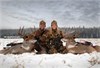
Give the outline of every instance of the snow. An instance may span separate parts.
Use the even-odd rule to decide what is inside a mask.
[[[58,54],[60,53],[54,54],[40,54],[38,55],[34,53],[25,53],[18,55],[8,54],[6,55],[0,54],[0,68],[99,68],[100,66],[100,53],[93,52],[95,53],[87,54],[89,53],[79,54],[75,55],[70,53],[64,54]],[[1,50],[3,46],[6,46],[6,44],[14,41],[15,42],[21,42],[24,40],[22,39],[0,39],[0,48]],[[85,39],[86,40],[88,40],[94,42],[96,43],[94,44],[100,44],[100,39]],[[95,62],[90,63],[91,59],[95,59],[97,60],[95,64]],[[76,39],[76,41],[84,40],[84,39],[80,39]]]

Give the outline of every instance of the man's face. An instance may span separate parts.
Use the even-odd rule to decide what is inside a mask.
[[[40,29],[45,29],[46,25],[44,24],[40,24]]]

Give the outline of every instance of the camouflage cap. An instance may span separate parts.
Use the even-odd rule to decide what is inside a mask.
[[[44,20],[42,20],[41,22],[40,20],[40,25],[43,24],[45,25],[46,24]]]
[[[54,23],[55,24],[57,25],[57,21],[53,20],[51,23],[51,27]]]

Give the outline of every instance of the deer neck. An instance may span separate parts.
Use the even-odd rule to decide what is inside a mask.
[[[66,45],[68,49],[71,48],[75,47],[76,43],[74,39],[68,39],[66,43]]]
[[[76,43],[74,39],[68,39],[67,42],[67,44],[72,45],[74,45]]]

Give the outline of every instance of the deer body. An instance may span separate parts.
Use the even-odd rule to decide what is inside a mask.
[[[8,48],[0,51],[1,54],[21,54],[27,52],[31,52],[32,50],[33,48],[34,50],[34,41],[33,40],[31,41],[25,41],[21,44],[16,45]]]
[[[78,54],[87,53],[91,53],[95,51],[96,51],[92,46],[80,45],[82,44],[79,45],[72,48],[69,48],[68,51],[70,53]]]
[[[23,34],[26,32],[22,31],[25,29],[23,28],[21,29],[20,27],[18,34],[22,37],[24,41],[20,43],[15,43],[7,44],[12,47],[6,48],[0,51],[1,54],[21,54],[27,52],[32,52],[33,49],[34,51],[34,44],[36,41],[34,38],[34,33],[30,34],[25,35],[27,34]]]
[[[83,44],[79,42],[78,44],[75,40],[75,38],[78,36],[74,34],[69,34],[71,33],[67,34],[66,34],[64,38],[66,40],[64,40],[66,43],[66,51],[70,53],[78,54],[87,53],[92,53],[93,52],[98,50],[99,51],[100,49],[97,47],[94,48],[91,44]],[[96,50],[96,49],[97,49],[97,50]]]

